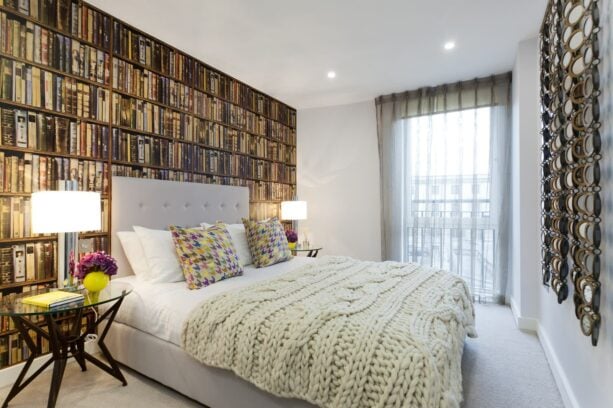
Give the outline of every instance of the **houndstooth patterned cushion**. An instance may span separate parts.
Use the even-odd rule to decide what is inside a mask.
[[[292,256],[284,230],[278,218],[274,217],[264,221],[252,221],[247,219],[243,219],[247,235],[247,239],[253,262],[257,268],[263,267],[289,260]]]
[[[239,262],[238,256],[228,232],[223,224],[215,224],[208,228],[185,228],[174,226],[169,227],[187,284],[189,289],[196,289],[207,286],[224,279],[242,275],[243,270]]]

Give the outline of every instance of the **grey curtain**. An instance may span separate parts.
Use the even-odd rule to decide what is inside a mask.
[[[511,73],[496,76],[383,96],[376,98],[379,151],[381,171],[382,237],[382,259],[419,263],[452,271],[465,278],[475,296],[487,300],[502,301],[506,293],[508,268],[511,127]]]

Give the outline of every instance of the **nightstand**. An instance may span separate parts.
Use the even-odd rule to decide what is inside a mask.
[[[74,356],[82,371],[86,371],[86,360],[117,379],[125,386],[127,382],[121,372],[119,366],[110,353],[104,343],[107,332],[115,317],[125,296],[131,292],[131,288],[121,285],[115,285],[111,283],[96,296],[91,296],[84,290],[78,291],[86,296],[82,304],[73,304],[51,309],[29,305],[21,302],[24,297],[47,292],[52,289],[46,289],[24,293],[10,299],[4,299],[0,306],[0,315],[10,317],[24,342],[30,351],[30,355],[1,407],[7,407],[8,403],[47,367],[53,364],[53,372],[47,407],[55,407],[67,360]],[[98,345],[107,363],[101,361],[84,350],[87,333],[93,333],[102,322],[107,322],[98,339]],[[46,362],[26,379],[30,366],[35,359],[43,354],[41,344],[44,339],[48,342],[51,355]],[[82,317],[85,310],[107,303],[107,309],[92,322],[88,322],[87,327],[82,327]],[[67,331],[63,331],[61,321],[68,319],[73,319]],[[44,325],[33,324],[33,320],[44,320]],[[30,331],[37,335],[33,338]]]
[[[290,251],[292,251],[292,255],[297,256],[299,252],[300,253],[306,253],[306,256],[314,258],[317,257],[319,251],[323,249],[323,247],[314,247],[312,248],[297,248]]]

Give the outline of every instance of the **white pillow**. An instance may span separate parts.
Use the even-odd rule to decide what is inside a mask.
[[[150,271],[144,251],[139,239],[136,233],[132,231],[123,231],[117,232],[117,236],[120,242],[129,264],[133,272],[139,279],[148,280]]]
[[[149,269],[148,278],[147,280],[153,283],[165,283],[183,281],[184,277],[175,248],[171,233],[169,230],[154,230],[138,226],[132,226],[138,237],[143,249]]]
[[[247,239],[245,228],[243,224],[224,224],[229,233],[232,240],[238,256],[240,265],[245,266],[253,263]],[[209,228],[212,224],[205,223],[201,223],[201,228]]]

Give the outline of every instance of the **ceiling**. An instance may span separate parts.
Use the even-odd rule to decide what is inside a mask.
[[[89,0],[96,6],[231,75],[299,109],[349,103],[371,99],[379,95],[505,72],[512,69],[518,42],[536,35],[548,0],[243,0]],[[444,51],[443,44],[452,39],[458,45],[450,52]],[[338,76],[331,81],[326,75],[332,69]]]

